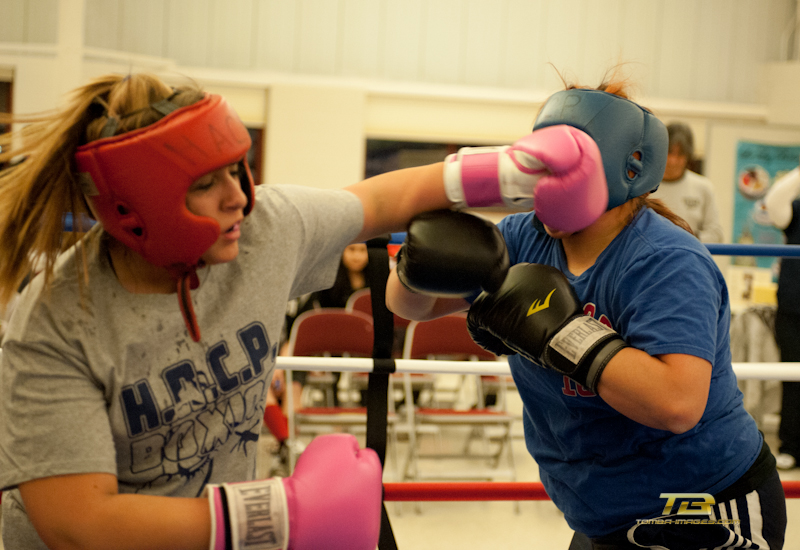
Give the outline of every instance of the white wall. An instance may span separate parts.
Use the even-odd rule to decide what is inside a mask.
[[[369,94],[365,131],[369,138],[450,143],[487,144],[507,144],[530,132],[536,114],[547,94],[512,94],[497,90],[445,87],[419,86],[392,89],[382,88],[372,88]]]
[[[84,42],[86,46],[175,60],[181,66],[265,71],[298,74],[493,87],[520,90],[555,90],[562,85],[551,63],[569,77],[589,85],[597,85],[606,69],[620,62],[626,62],[643,96],[726,102],[759,102],[753,79],[762,64],[786,58],[797,0],[81,0],[85,5]],[[55,43],[58,39],[57,20],[59,0],[2,0],[0,43]]]
[[[13,81],[12,92],[13,106],[14,112],[23,113],[37,112],[51,108],[59,103],[61,94],[52,84],[57,70],[57,55],[56,48],[52,46],[41,46],[21,48],[5,47],[0,43],[0,65],[4,79]]]
[[[58,0],[1,0],[0,9],[0,42],[14,43],[49,44],[56,44],[58,35]]]
[[[266,183],[292,183],[324,188],[339,188],[359,181],[364,178],[365,148],[364,126],[365,93],[363,89],[346,87],[318,86],[307,84],[277,84],[270,87],[266,157],[265,161]]]
[[[483,144],[507,143],[525,134],[550,91],[560,88],[546,62],[551,61],[584,83],[595,81],[608,60],[632,59],[632,82],[640,85],[637,98],[666,122],[683,119],[693,127],[698,151],[706,154],[706,171],[716,185],[723,224],[730,238],[736,138],[800,141],[800,102],[794,101],[794,82],[800,82],[800,63],[778,63],[787,42],[786,23],[794,21],[795,0],[295,0],[2,0],[5,17],[0,18],[0,75],[14,74],[14,111],[28,113],[53,108],[73,84],[107,72],[152,71],[174,84],[191,77],[210,91],[226,95],[247,125],[266,128],[264,181],[331,187],[346,185],[362,177],[366,138]]]

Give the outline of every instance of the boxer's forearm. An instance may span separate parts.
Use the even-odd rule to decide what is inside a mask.
[[[299,458],[291,477],[208,486],[202,498],[165,497],[119,493],[116,476],[103,473],[79,474],[42,478],[20,484],[19,489],[28,515],[39,536],[51,550],[244,550],[260,545],[298,550],[373,550],[378,542],[381,513],[382,469],[378,455],[371,449],[360,449],[356,438],[349,434],[329,434],[316,437]]]
[[[653,357],[640,350],[628,348],[619,352],[608,364],[599,380],[598,394],[614,409],[633,420],[650,427],[678,433],[682,433],[694,427],[701,418],[706,406],[710,386],[711,366],[707,361],[691,355],[675,354]]]
[[[109,474],[79,474],[38,479],[21,484],[19,488],[28,514],[39,535],[51,550],[208,550],[210,536],[210,516],[208,502],[206,498],[179,498],[117,493],[117,479]]]
[[[386,297],[386,304],[389,310],[403,318],[413,320],[429,320],[460,311],[466,311],[469,307],[469,303],[461,298],[445,298],[411,292],[400,282],[394,269],[392,271],[387,282]]]
[[[446,196],[442,176],[443,168],[441,163],[388,172],[344,188],[360,197],[364,211],[364,227],[354,242],[359,242],[386,233],[404,231],[411,218],[422,212],[447,208],[453,206]]]

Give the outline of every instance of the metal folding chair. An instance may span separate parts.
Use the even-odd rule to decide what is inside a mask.
[[[298,316],[293,325],[289,340],[288,354],[295,356],[352,357],[371,357],[374,343],[372,317],[360,311],[349,311],[343,308],[323,308],[308,311]],[[345,431],[359,435],[365,433],[366,421],[366,407],[301,406],[295,412],[291,398],[289,391],[289,426],[290,438],[294,438],[296,434],[313,435],[338,431]],[[396,421],[396,414],[390,409],[387,420],[389,441],[393,443],[392,453],[396,453],[396,439],[394,428]],[[291,371],[287,371],[287,386],[291,387]],[[290,462],[293,466],[295,456],[290,456]],[[395,454],[394,462],[396,467],[397,459]],[[338,391],[334,386],[330,391]],[[295,447],[290,445],[290,451]]]
[[[513,454],[511,431],[515,418],[505,410],[485,408],[482,397],[480,377],[473,376],[476,389],[475,404],[472,408],[440,407],[407,407],[408,421],[411,426],[409,447],[403,477],[409,480],[443,479],[448,480],[482,479],[491,481],[501,478],[512,481],[517,480]],[[430,321],[411,323],[408,328],[403,356],[408,359],[497,360],[497,357],[474,343],[466,329],[466,314],[454,314]],[[454,435],[458,433],[458,427],[469,429],[466,439],[459,452],[422,450],[422,440],[427,435],[440,433],[445,430]],[[469,461],[470,468],[458,471],[452,468],[422,469],[421,463],[430,460]],[[406,403],[411,403],[412,395],[411,375],[404,375]],[[508,468],[502,468],[501,463],[505,459]],[[476,442],[481,442],[480,448],[476,449]],[[484,464],[477,468],[472,464]]]

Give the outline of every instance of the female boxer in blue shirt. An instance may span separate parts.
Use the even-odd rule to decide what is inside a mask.
[[[656,189],[664,172],[668,140],[665,126],[651,113],[627,99],[623,86],[611,83],[596,89],[573,88],[554,94],[543,106],[533,130],[564,125],[582,130],[596,142],[601,152],[608,189],[607,211],[591,224],[567,232],[553,227],[558,212],[510,214],[496,227],[462,213],[423,214],[409,226],[407,241],[387,289],[387,304],[397,315],[424,320],[469,307],[468,324],[474,340],[495,353],[506,354],[523,402],[526,442],[547,491],[576,533],[571,548],[621,549],[644,548],[782,548],[786,523],[785,499],[772,454],[745,408],[732,370],[729,338],[730,304],[724,279],[708,251],[692,236],[688,226],[648,194]],[[460,237],[443,245],[440,230],[460,227]],[[534,196],[535,208],[547,204]]]

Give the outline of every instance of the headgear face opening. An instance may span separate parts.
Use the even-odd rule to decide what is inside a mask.
[[[216,241],[220,233],[219,224],[213,219],[192,214],[186,206],[186,195],[191,184],[205,174],[241,160],[251,146],[249,134],[235,112],[221,96],[208,94],[199,102],[178,109],[151,125],[113,137],[96,140],[78,148],[75,158],[84,190],[105,230],[151,263],[161,267],[196,266],[202,256]],[[245,169],[240,175],[242,188],[249,199],[244,214],[249,214],[253,204],[254,184],[247,163],[243,162]]]
[[[549,126],[564,124],[575,127],[587,133],[597,144],[601,153],[609,192],[608,210],[620,205],[630,199],[656,190],[661,182],[666,165],[668,150],[668,134],[665,126],[658,118],[634,102],[613,94],[594,89],[574,89],[554,93],[543,106],[533,126],[533,130]]]

